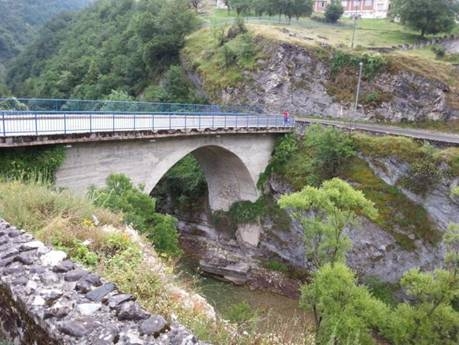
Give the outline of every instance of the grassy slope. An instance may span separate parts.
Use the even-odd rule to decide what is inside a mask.
[[[28,230],[38,239],[67,252],[72,259],[79,262],[114,283],[123,291],[134,295],[142,306],[154,314],[161,314],[170,319],[177,317],[180,322],[186,326],[201,340],[217,345],[284,345],[282,337],[262,332],[258,333],[256,329],[244,334],[238,331],[236,326],[220,319],[215,321],[204,316],[202,307],[197,302],[192,309],[182,306],[181,292],[174,288],[165,288],[166,285],[176,286],[194,294],[188,283],[186,287],[172,275],[173,268],[172,263],[161,263],[157,257],[154,264],[145,254],[155,255],[146,238],[141,238],[140,242],[136,241],[125,231],[121,216],[105,209],[96,207],[87,199],[74,196],[67,191],[56,191],[50,186],[32,182],[26,183],[15,181],[0,181],[0,216],[12,224]],[[95,224],[93,214],[99,221]],[[290,345],[300,345],[298,342]]]

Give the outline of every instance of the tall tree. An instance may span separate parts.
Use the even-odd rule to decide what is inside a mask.
[[[392,4],[392,15],[399,16],[402,23],[415,30],[420,31],[422,38],[427,34],[433,34],[441,32],[448,32],[452,30],[455,24],[455,20],[457,7],[457,2],[452,0],[394,0]]]
[[[279,205],[292,211],[294,217],[303,227],[305,240],[306,256],[313,268],[317,269],[326,263],[333,263],[344,260],[346,253],[351,245],[349,238],[344,233],[345,228],[356,223],[358,214],[373,219],[377,217],[377,212],[372,202],[366,199],[362,192],[354,189],[346,182],[335,178],[324,182],[320,188],[307,186],[299,192],[288,195],[283,195],[279,200]]]

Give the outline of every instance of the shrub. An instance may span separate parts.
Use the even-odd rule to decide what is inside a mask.
[[[53,146],[51,147],[19,148],[7,149],[0,149],[0,176],[9,179],[31,180],[29,179],[46,181],[50,182],[54,180],[55,173],[65,159],[65,150],[63,146]]]
[[[277,260],[272,259],[263,263],[263,266],[268,269],[274,271],[282,272],[284,273],[288,272],[289,269],[287,265],[282,262]]]
[[[246,301],[231,305],[228,309],[224,314],[224,317],[230,321],[236,323],[240,325],[250,326],[254,326],[254,323],[257,321],[258,315],[255,309],[248,304]]]
[[[441,58],[445,57],[446,51],[445,47],[444,47],[440,45],[433,45],[431,48],[432,51],[434,52],[437,59],[443,59]]]
[[[114,211],[119,211],[123,212],[125,222],[132,225],[138,230],[146,234],[150,240],[152,240],[156,250],[161,253],[173,256],[178,256],[181,252],[178,242],[178,237],[175,219],[169,216],[164,216],[155,212],[155,201],[148,195],[143,192],[143,186],[135,187],[129,178],[121,174],[112,174],[107,178],[106,187],[99,189],[92,188],[89,193],[90,197],[97,206],[106,207]]]
[[[358,71],[360,61],[363,63],[363,77],[367,79],[371,79],[375,77],[387,64],[386,59],[381,54],[377,53],[371,53],[365,52],[360,55],[356,55],[347,53],[342,51],[336,51],[332,58],[330,62],[331,66],[331,71],[332,75],[336,75],[339,72],[346,68],[350,67]]]
[[[326,8],[325,14],[325,18],[326,22],[331,23],[335,23],[340,19],[344,12],[344,9],[341,3],[341,1],[333,0]]]

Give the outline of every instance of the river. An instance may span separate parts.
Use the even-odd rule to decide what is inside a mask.
[[[209,303],[213,306],[219,315],[228,320],[239,323],[242,329],[247,328],[255,329],[257,332],[270,333],[275,334],[289,344],[304,344],[305,329],[307,325],[311,325],[312,319],[311,315],[304,312],[299,306],[299,301],[284,296],[269,292],[257,290],[252,290],[245,286],[240,286],[225,282],[220,281],[213,278],[200,275],[193,272],[193,264],[190,262],[182,261],[178,266],[178,271],[181,277],[189,282],[191,281],[196,291],[206,298]]]

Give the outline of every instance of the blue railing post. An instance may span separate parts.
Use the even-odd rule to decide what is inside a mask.
[[[155,114],[152,114],[152,131],[154,131],[155,127]]]
[[[186,133],[187,125],[187,116],[185,112],[184,119],[184,125],[185,131]]]
[[[115,115],[116,114],[112,113],[112,129],[114,133],[115,131]]]
[[[172,129],[171,124],[172,115],[170,113],[169,116],[169,130],[171,130]]]
[[[133,130],[136,131],[136,114],[134,114],[133,117]]]
[[[67,134],[67,117],[65,112],[64,115],[64,134]]]
[[[92,113],[90,113],[90,119],[89,117],[90,127],[90,133],[92,133]]]

